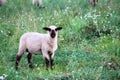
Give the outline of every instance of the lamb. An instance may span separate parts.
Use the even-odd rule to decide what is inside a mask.
[[[0,0],[0,6],[2,5],[6,5],[4,4],[8,1],[4,0]]]
[[[44,8],[42,1],[43,0],[32,0],[33,5],[37,4],[37,6],[38,4],[40,8]]]
[[[94,6],[94,7],[98,4],[98,0],[89,0],[90,4]]]
[[[44,27],[43,29],[47,31],[49,33],[47,34],[43,34],[36,32],[29,32],[22,35],[20,39],[19,48],[18,53],[16,57],[16,62],[15,66],[16,70],[18,69],[18,65],[22,56],[24,53],[24,52],[28,52],[28,55],[27,55],[29,67],[31,68],[33,67],[32,64],[31,60],[32,58],[32,54],[38,54],[42,53],[44,60],[45,58],[46,65],[46,69],[47,71],[49,66],[52,70],[53,68],[54,63],[53,65],[54,58],[53,60],[55,52],[56,51],[58,46],[57,45],[57,41],[58,31],[62,29],[62,27],[51,26],[49,27]]]

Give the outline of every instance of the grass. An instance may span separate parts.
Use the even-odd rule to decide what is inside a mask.
[[[88,0],[75,0],[77,1],[71,0],[43,0],[45,7],[44,9],[39,9],[38,6],[33,6],[31,1],[29,0],[21,1],[23,0],[8,0],[7,4],[3,6],[0,6],[0,75],[4,74],[8,75],[6,79],[7,80],[119,80],[120,78],[120,22],[120,9],[119,4],[120,6],[119,0],[117,0],[106,2],[108,0],[99,0],[99,4],[95,7],[93,7],[86,1]],[[24,54],[24,55],[21,60],[18,71],[16,71],[14,67],[15,63],[15,58],[18,50],[19,40],[20,36],[24,33],[30,31],[36,31],[41,33],[45,33],[42,29],[43,27],[50,26],[50,25],[54,25],[64,27],[62,28],[64,29],[59,32],[58,41],[58,45],[59,47],[56,52],[55,57],[55,66],[54,70],[50,70],[46,71],[45,68],[45,63],[43,58],[42,55],[33,55],[33,60],[34,69],[32,69],[32,70],[28,68],[27,57],[26,59],[27,54]]]

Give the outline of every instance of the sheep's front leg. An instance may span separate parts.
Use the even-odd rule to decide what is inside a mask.
[[[33,68],[31,60],[32,58],[32,54],[30,53],[29,52],[27,56],[28,60],[28,63],[30,68]]]
[[[54,67],[53,61],[55,60],[51,59],[50,62],[50,66],[53,71],[53,65]]]
[[[53,59],[47,60],[49,59],[45,58],[46,66],[46,70],[48,70],[49,65],[52,70],[53,68]]]
[[[50,61],[46,58],[45,57],[46,66],[46,70],[48,70],[49,62]]]
[[[43,50],[42,52],[43,56],[45,59],[46,66],[46,70],[48,70],[49,65],[50,61],[50,59],[49,55],[47,51]]]
[[[48,52],[50,60],[50,68],[53,69],[54,63],[53,65],[54,58],[53,60],[54,53],[51,53],[49,50]]]

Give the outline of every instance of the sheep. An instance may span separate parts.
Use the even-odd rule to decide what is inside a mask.
[[[32,54],[38,54],[42,53],[44,60],[45,58],[46,65],[46,69],[47,71],[49,66],[52,70],[53,68],[54,63],[53,65],[54,58],[53,60],[55,52],[56,51],[58,46],[57,45],[57,41],[58,31],[62,29],[62,27],[51,26],[49,27],[43,27],[45,28],[42,28],[48,32],[47,34],[43,34],[36,32],[31,32],[25,33],[21,36],[20,40],[18,53],[16,57],[16,65],[15,63],[16,70],[18,69],[18,65],[22,56],[24,53],[24,52],[28,52],[27,59],[28,57],[28,63],[30,68],[33,68],[31,60],[32,58]]]
[[[98,4],[98,0],[89,0],[90,4],[94,6],[94,7]]]
[[[44,8],[42,1],[43,0],[32,0],[33,5],[37,4],[37,6],[38,4],[40,8]]]
[[[2,5],[6,5],[4,4],[8,1],[4,0],[0,0],[0,6]]]

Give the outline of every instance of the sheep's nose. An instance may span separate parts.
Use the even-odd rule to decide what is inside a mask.
[[[51,36],[53,39],[56,35],[54,30],[52,30],[51,32]]]

